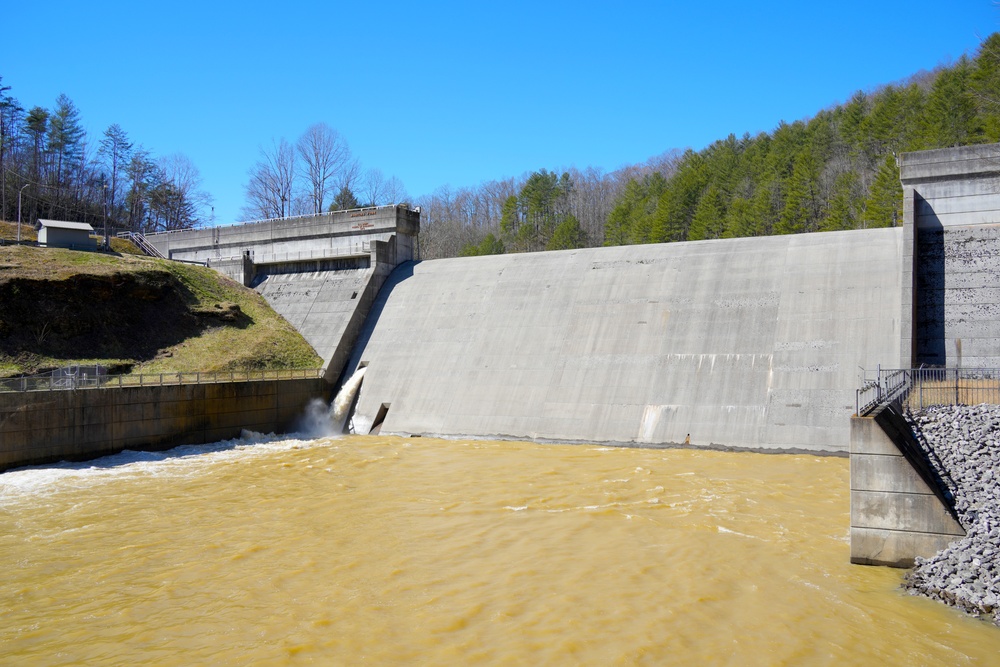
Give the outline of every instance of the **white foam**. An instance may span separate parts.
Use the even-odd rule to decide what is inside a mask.
[[[25,467],[0,473],[0,506],[62,491],[87,488],[97,484],[107,483],[122,477],[144,475],[190,474],[194,470],[199,470],[212,463],[267,454],[286,450],[325,445],[324,440],[301,440],[284,436],[243,431],[240,438],[199,445],[186,445],[160,452],[149,452],[126,450],[119,453],[84,462],[63,462],[47,465]]]

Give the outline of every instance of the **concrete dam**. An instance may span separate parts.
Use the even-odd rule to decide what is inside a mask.
[[[280,428],[309,401],[366,369],[350,422],[353,432],[596,443],[645,447],[680,446],[851,454],[852,561],[904,565],[963,534],[931,481],[917,474],[898,415],[888,411],[852,419],[865,371],[933,366],[954,369],[1000,367],[1000,144],[901,155],[904,225],[896,228],[419,261],[419,209],[398,205],[147,236],[164,257],[205,263],[257,290],[307,338],[325,360],[325,379],[299,383],[294,396],[279,385],[263,387],[253,402],[263,428]],[[2,466],[109,453],[104,424],[91,404],[115,407],[116,399],[69,391],[56,420],[46,403],[30,393],[5,395],[0,410]],[[128,422],[128,447],[157,447],[221,437],[233,430],[240,411],[196,433],[189,428],[182,400],[174,412]],[[27,413],[48,421],[52,438],[39,443]],[[142,401],[156,403],[155,390]]]
[[[442,260],[402,265],[392,274],[375,304],[348,368],[368,367],[353,422],[357,432],[366,432],[382,417],[381,432],[653,445],[670,443],[787,450],[846,451],[860,369],[899,357],[901,233],[897,228],[865,231],[606,248]]]
[[[848,452],[856,395],[865,369],[937,366],[1000,366],[996,261],[1000,152],[996,145],[903,154],[904,226],[895,228],[418,261],[419,210],[391,206],[148,237],[167,257],[204,261],[256,289],[311,342],[327,363],[326,380],[339,385],[359,367],[368,367],[352,422],[355,432],[508,438],[653,446],[675,444],[775,450]]]
[[[419,213],[404,207],[383,207],[224,228],[148,236],[165,256],[204,262],[258,290],[323,355],[330,383],[342,382],[359,367],[368,367],[353,417],[354,432],[505,438],[639,445],[683,444],[776,450],[846,452],[861,370],[900,359],[903,237],[900,228],[436,260],[416,262]]]

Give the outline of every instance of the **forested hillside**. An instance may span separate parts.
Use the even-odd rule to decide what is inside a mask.
[[[215,225],[211,196],[202,189],[202,179],[196,166],[182,154],[157,157],[131,137],[119,124],[112,124],[98,137],[87,136],[79,109],[67,95],[59,95],[53,107],[31,106],[18,100],[0,78],[0,220],[21,220],[33,224],[39,217],[84,222],[145,233]],[[364,169],[338,132],[322,122],[311,125],[293,145],[283,138],[260,150],[260,158],[247,172],[246,204],[241,213],[248,219],[278,218],[340,209],[402,202],[408,198],[401,182],[377,169]]]
[[[186,228],[209,222],[207,210],[211,197],[201,189],[199,170],[181,153],[158,158],[131,139],[121,126],[112,123],[98,138],[89,137],[83,125],[80,112],[69,97],[60,94],[52,108],[22,104],[0,78],[0,220],[17,221],[20,207],[21,220],[32,223],[40,217],[85,222],[100,226],[106,219],[111,227],[142,231]]]
[[[702,150],[666,153],[646,163],[608,174],[593,170],[551,173],[544,169],[522,177],[455,191],[443,190],[419,201],[423,209],[422,247],[425,257],[529,251],[590,246],[664,242],[893,226],[901,223],[902,203],[897,157],[902,152],[1000,141],[1000,32],[987,37],[975,55],[870,92],[857,91],[848,102],[820,111],[810,119],[781,124],[771,132],[722,138]]]

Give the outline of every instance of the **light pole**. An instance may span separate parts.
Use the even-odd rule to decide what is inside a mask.
[[[103,201],[103,218],[104,246],[107,251],[110,247],[107,232],[107,185],[103,183],[104,179],[102,173]]]
[[[21,238],[21,195],[23,191],[31,183],[27,183],[19,190],[18,199],[18,216],[17,237],[17,241],[19,245]]]

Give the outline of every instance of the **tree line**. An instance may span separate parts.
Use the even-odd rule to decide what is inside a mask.
[[[210,207],[211,197],[201,189],[201,177],[193,163],[180,153],[159,158],[132,140],[118,124],[112,124],[95,140],[89,137],[81,122],[80,112],[69,97],[60,94],[52,108],[37,106],[28,108],[12,95],[0,76],[0,219],[33,222],[40,217],[91,223],[96,228],[107,222],[109,227],[144,232],[189,228],[208,222],[205,211]]]
[[[266,219],[404,202],[408,197],[402,184],[395,176],[387,178],[379,169],[363,170],[360,162],[352,153],[346,141],[336,130],[321,122],[310,126],[294,145],[282,138],[268,148],[260,147],[258,160],[249,171],[249,180],[245,188],[246,199],[242,214],[247,219]]]
[[[726,137],[701,150],[671,151],[649,161],[607,174],[594,169],[551,172],[544,169],[517,178],[454,190],[447,187],[417,201],[422,209],[422,250],[425,258],[608,245],[667,242],[892,226],[901,224],[902,191],[899,180],[898,155],[902,152],[1000,141],[1000,32],[986,38],[973,58],[965,56],[951,64],[872,91],[855,93],[848,102],[821,111],[810,119],[781,124],[771,132]]]

